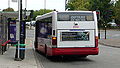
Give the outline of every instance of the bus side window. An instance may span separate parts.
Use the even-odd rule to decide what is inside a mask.
[[[47,38],[50,39],[51,39],[52,35],[52,28],[51,24],[53,23],[47,23]]]
[[[45,27],[45,23],[41,22],[39,24],[39,35],[38,33],[39,37],[44,38],[46,38],[46,33],[47,31]]]
[[[52,17],[50,17],[46,19],[47,30],[47,34],[45,35],[47,35],[47,39],[52,39]]]

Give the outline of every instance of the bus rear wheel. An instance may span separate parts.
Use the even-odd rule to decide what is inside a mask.
[[[88,55],[83,55],[79,57],[86,59],[84,58],[87,58]]]

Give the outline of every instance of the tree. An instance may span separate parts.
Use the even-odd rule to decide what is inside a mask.
[[[90,5],[91,7],[89,0],[69,0],[67,6],[65,7],[69,10],[89,10]]]
[[[42,15],[46,13],[48,13],[52,11],[54,11],[49,9],[43,10],[45,9],[39,9],[41,10],[37,10],[33,12],[33,18],[34,20],[37,15]]]
[[[100,12],[101,19],[104,21],[108,21],[112,19],[111,18],[109,14],[112,12],[109,12],[114,10],[112,8],[113,4],[109,2],[112,0],[69,0],[68,4],[67,5],[67,9],[70,10],[89,10],[94,11],[99,10]]]
[[[94,11],[96,10],[100,10],[101,14],[101,16],[105,17],[103,16],[106,15],[106,13],[110,10],[113,5],[113,4],[110,3],[111,0],[91,0],[92,7],[90,9]]]
[[[115,11],[114,10],[115,16],[116,21],[119,21],[116,23],[120,25],[120,0],[118,1],[117,2],[115,5],[114,9]]]
[[[112,19],[112,18],[113,4],[109,2],[112,0],[90,0],[90,4],[92,5],[90,8],[90,10],[94,11],[99,10],[100,12],[100,18],[101,18],[99,23],[98,23],[101,28],[101,24],[102,26],[104,22],[104,25],[111,21]]]
[[[3,11],[12,12],[15,10],[12,8],[6,8],[8,9],[3,9]]]

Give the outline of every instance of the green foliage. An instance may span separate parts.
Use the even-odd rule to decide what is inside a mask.
[[[6,8],[8,9],[3,9],[3,11],[12,12],[15,10],[12,8]]]
[[[107,22],[111,21],[112,17],[111,19],[112,14],[113,13],[109,12],[110,11],[108,10],[113,11],[113,4],[109,2],[112,0],[69,0],[68,4],[67,5],[67,9],[70,10],[89,10],[94,11],[99,10],[100,12],[100,17],[102,21],[103,22]],[[111,15],[110,16],[110,14],[111,14]]]
[[[34,11],[33,16],[34,21],[36,19],[34,18],[38,15],[42,15],[46,13],[48,13],[54,10],[45,9],[47,10],[41,9],[38,11],[39,10]]]
[[[91,0],[90,2],[92,5],[91,10],[100,10],[101,14],[104,15],[106,14],[104,13],[112,7],[110,6],[114,6],[111,4],[110,3],[111,0]]]
[[[112,14],[110,11],[113,11],[113,4],[109,2],[112,0],[90,0],[90,4],[91,4],[93,5],[89,8],[93,11],[98,10],[100,10],[100,16],[101,20],[100,18],[101,21],[99,22],[99,26],[102,26],[103,23],[106,24],[110,21],[112,20],[112,16],[111,18]],[[113,15],[114,15],[114,14],[113,13]]]
[[[115,4],[114,12],[115,14],[115,19],[120,22],[120,0]],[[120,24],[119,22],[118,24]]]
[[[89,10],[90,5],[91,7],[89,0],[69,0],[69,1],[66,8],[69,10]]]

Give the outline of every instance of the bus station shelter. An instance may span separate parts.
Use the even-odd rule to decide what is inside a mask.
[[[6,44],[8,43],[5,42],[8,41],[8,28],[9,30],[8,25],[8,19],[11,18],[16,18],[17,20],[18,16],[18,12],[0,12],[0,54],[4,51],[6,51],[8,47]],[[4,46],[1,45],[5,44]]]

